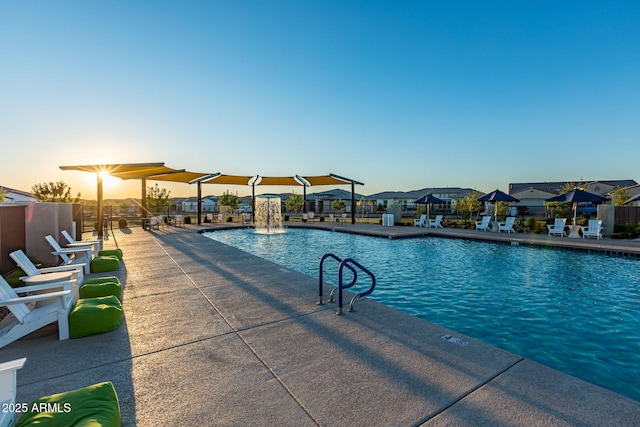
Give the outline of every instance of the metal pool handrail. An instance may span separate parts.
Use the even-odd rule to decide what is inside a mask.
[[[347,258],[340,263],[338,274],[338,310],[337,314],[340,315],[342,314],[343,298],[343,294],[342,290],[347,287],[353,286],[354,282],[347,286],[342,285],[343,280],[342,276],[343,268],[346,267],[354,270],[349,264],[353,264],[368,275],[369,275],[372,280],[371,287],[367,291],[360,293],[356,295],[351,299],[350,303],[349,312],[353,311],[353,307],[356,299],[371,294],[375,288],[376,279],[372,272],[351,258]]]
[[[318,293],[319,297],[318,305],[323,305],[323,263],[327,258],[331,258],[335,260],[339,263],[343,263],[343,260],[337,256],[331,253],[326,253],[328,254],[323,255],[319,263],[319,289]],[[349,265],[350,266],[346,266],[352,271],[354,277],[352,281],[349,285],[344,286],[344,288],[348,288],[352,286],[356,283],[357,279],[357,273],[355,269]],[[333,292],[332,290],[330,301],[331,303],[333,300]]]

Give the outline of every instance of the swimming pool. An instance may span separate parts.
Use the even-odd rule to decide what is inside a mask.
[[[482,242],[430,237],[396,240],[319,230],[289,229],[288,234],[272,235],[255,234],[251,228],[203,233],[208,237],[317,278],[319,258],[329,251],[342,258],[351,257],[372,271],[377,279],[376,290],[369,298],[522,356],[640,401],[640,294],[638,274],[639,260],[595,254]],[[329,261],[325,265],[325,279],[336,284],[337,263]],[[371,281],[365,279],[362,286],[367,288]]]

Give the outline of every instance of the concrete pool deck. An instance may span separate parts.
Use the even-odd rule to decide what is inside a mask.
[[[636,426],[640,417],[640,403],[447,329],[366,299],[358,301],[355,311],[337,317],[335,304],[317,305],[317,280],[198,235],[203,226],[165,227],[151,233],[138,229],[117,230],[104,247],[121,247],[125,255],[118,274],[124,286],[123,301],[125,321],[115,332],[74,340],[58,341],[55,324],[0,349],[0,362],[27,356],[26,366],[18,372],[18,402],[103,381],[112,381],[119,395],[123,426],[219,426],[273,425],[294,426],[315,425],[536,426]],[[369,234],[400,238],[412,233],[441,234],[448,237],[524,239],[524,235],[497,235],[466,230],[436,230],[344,224],[337,226]],[[622,251],[640,250],[639,242],[581,241],[574,244],[601,245],[605,252],[618,244]],[[310,224],[315,227],[332,228],[335,224]]]

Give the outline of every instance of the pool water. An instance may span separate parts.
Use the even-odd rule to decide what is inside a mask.
[[[252,229],[206,232],[205,236],[317,278],[319,259],[329,251],[341,258],[352,258],[376,274],[376,290],[369,298],[472,337],[640,401],[640,295],[638,274],[640,264],[637,259],[523,246],[431,237],[395,240],[319,230],[290,229],[286,234],[273,235],[255,234]],[[328,259],[325,263],[325,280],[337,284],[337,262]],[[370,281],[366,275],[358,275],[364,278],[352,289],[357,293],[369,287]],[[325,299],[330,290],[325,288]]]

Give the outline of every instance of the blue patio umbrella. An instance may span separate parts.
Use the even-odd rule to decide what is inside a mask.
[[[576,188],[577,189],[572,190],[545,200],[548,202],[558,202],[573,203],[573,223],[575,226],[576,222],[577,207],[578,203],[593,203],[595,204],[608,202],[607,198]]]
[[[446,202],[438,198],[432,194],[431,193],[427,193],[427,194],[418,199],[414,201],[414,204],[423,204],[427,205],[427,217],[428,219],[430,214],[429,212],[429,208],[431,204],[436,203],[441,204],[446,203]]]
[[[492,192],[485,194],[477,199],[478,201],[487,202],[494,204],[500,201],[505,202],[519,202],[519,199],[516,198],[497,189]],[[496,218],[495,218],[497,222],[497,209],[494,209]]]

